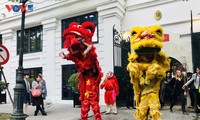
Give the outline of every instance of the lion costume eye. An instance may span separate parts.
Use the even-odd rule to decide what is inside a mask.
[[[132,37],[136,36],[137,32],[136,34],[136,31],[133,31],[131,35],[132,35]]]
[[[162,31],[161,30],[157,30],[156,33],[160,36],[162,36]]]
[[[90,34],[92,31],[92,27],[89,26],[85,28],[89,31]]]
[[[82,26],[80,25],[77,26],[78,28],[82,28]]]
[[[91,32],[91,30],[89,29],[87,29],[90,34]]]

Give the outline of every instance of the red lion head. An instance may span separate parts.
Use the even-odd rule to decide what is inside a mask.
[[[80,49],[80,44],[82,44],[82,41],[86,42],[88,44],[92,44],[92,37],[94,33],[95,29],[95,25],[91,22],[85,22],[80,25],[77,24],[79,23],[73,22],[69,25],[69,28],[65,29],[63,33],[63,39],[65,40],[64,43],[64,48],[68,48],[68,50],[71,46],[72,50],[76,50]]]

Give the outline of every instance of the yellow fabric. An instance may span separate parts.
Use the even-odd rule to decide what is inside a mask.
[[[159,99],[158,98],[158,94],[154,93],[150,93],[148,94],[143,94],[141,97],[141,101],[139,105],[136,110],[136,111],[134,115],[137,120],[147,120],[147,117],[150,116],[151,116],[152,120],[161,120],[159,109],[160,107]],[[149,108],[149,114],[147,113],[148,111]]]
[[[155,45],[156,45],[161,48],[163,47],[162,42],[164,38],[163,31],[162,27],[159,25],[154,25],[149,27],[145,26],[146,27],[136,26],[132,27],[130,31],[131,45],[133,50],[135,50],[139,48],[141,44],[142,45],[145,47],[155,47]],[[146,31],[146,30],[150,32],[154,37],[155,38],[151,38],[147,40],[144,40],[140,38],[141,34],[145,31]],[[160,32],[161,32],[161,35],[157,34]]]
[[[86,85],[90,85],[90,81],[89,78],[86,82]]]
[[[86,91],[84,95],[87,97],[85,98],[89,98],[91,92],[90,91]]]
[[[160,115],[159,109],[160,105],[159,100],[158,94],[159,95],[160,84],[161,80],[165,77],[165,72],[169,69],[170,65],[170,61],[166,54],[164,52],[160,51],[161,52],[155,52],[150,54],[151,55],[153,56],[153,60],[148,60],[148,56],[149,54],[139,54],[134,52],[128,54],[129,58],[128,57],[129,63],[127,66],[127,70],[129,71],[131,80],[129,81],[133,84],[134,94],[135,94],[134,99],[136,102],[136,109],[135,118],[138,120],[146,120],[148,114],[147,112],[149,108],[149,115],[151,115],[152,119],[153,120],[161,120]],[[164,38],[163,34],[163,30],[161,26],[159,25],[153,25],[155,26],[148,27],[144,27],[136,26],[132,28],[131,27],[130,34],[131,46],[132,50],[136,50],[142,47],[155,48],[161,48],[163,47],[162,42]],[[145,34],[149,36],[146,37],[140,37]]]

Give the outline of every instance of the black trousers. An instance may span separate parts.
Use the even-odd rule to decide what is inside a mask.
[[[194,89],[194,93],[193,91],[194,95],[194,101],[195,111],[198,112],[200,111],[199,109],[198,111],[197,105],[200,106],[200,94],[198,90],[199,89]]]
[[[184,92],[176,92],[178,93],[174,93],[172,96],[171,101],[170,108],[171,110],[177,101],[178,99],[179,96],[181,100],[181,102],[182,112],[186,112],[185,107],[186,101],[186,97],[184,96]]]
[[[44,101],[43,99],[42,106],[43,111],[45,109],[44,106]]]
[[[128,89],[127,92],[126,96],[127,108],[131,107],[134,108],[134,104],[133,97],[134,97],[133,90],[132,89]]]
[[[160,99],[161,107],[164,106],[165,100],[165,92],[167,92],[163,89],[164,90],[160,90],[160,96],[159,94]]]
[[[44,112],[40,105],[38,105],[37,104],[35,113],[38,113],[40,111],[42,114]]]
[[[194,91],[194,89],[190,89],[189,92],[191,104],[191,106],[194,106],[195,99],[194,94],[195,89]]]

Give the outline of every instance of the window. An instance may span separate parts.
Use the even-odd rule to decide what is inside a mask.
[[[37,67],[39,68],[28,68],[24,69],[24,73],[28,73],[29,75],[29,81],[31,85],[32,83],[35,79],[34,79],[38,74],[38,73],[42,71],[42,67]]]
[[[89,21],[94,23],[96,27],[95,33],[92,39],[93,43],[98,43],[98,13],[96,12],[92,12],[94,13],[85,14],[83,15],[70,18],[69,18],[62,20],[62,34],[64,30],[70,26],[68,25],[72,22],[77,22],[78,24],[82,24],[84,22]],[[62,42],[62,48],[63,46],[63,40]]]
[[[29,75],[29,81],[31,86],[32,86],[32,82],[36,79],[35,78],[38,74],[38,73],[42,71],[42,67],[39,67],[35,68],[27,68],[23,70],[23,73],[28,73]],[[18,68],[16,71],[16,79],[17,77],[17,72]]]
[[[24,69],[24,73],[28,73],[30,76],[30,78],[35,78],[38,74],[38,73],[42,71],[42,67],[37,67],[39,68],[28,68]]]
[[[43,42],[42,26],[38,26],[36,27],[25,29],[24,34],[24,48],[23,52],[25,53],[29,53],[42,51],[42,40]],[[20,45],[21,35],[21,31],[19,31],[21,30],[17,31],[17,55],[19,52]]]
[[[69,78],[72,74],[77,72],[75,65],[63,65],[62,68],[62,100],[72,100],[73,95],[72,92],[72,85],[71,87],[68,83],[68,80]]]

